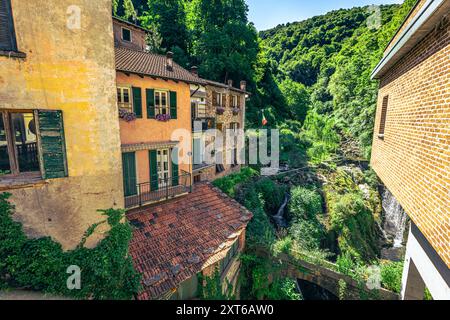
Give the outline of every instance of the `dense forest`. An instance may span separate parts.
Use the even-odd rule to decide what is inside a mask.
[[[383,217],[379,180],[367,165],[370,157],[378,84],[370,79],[371,72],[382,56],[384,49],[416,1],[406,0],[403,4],[338,10],[303,21],[285,24],[259,33],[248,19],[248,8],[244,0],[114,0],[113,13],[150,29],[148,44],[154,52],[173,51],[178,63],[186,67],[198,66],[201,77],[222,82],[246,80],[252,96],[247,106],[247,128],[275,128],[280,130],[282,163],[289,171],[274,177],[260,177],[257,168],[246,168],[240,173],[216,181],[215,185],[250,209],[255,215],[247,230],[247,253],[242,258],[243,264],[241,298],[260,299],[300,299],[292,280],[274,277],[276,266],[257,255],[255,248],[266,247],[275,255],[284,252],[298,258],[319,264],[332,263],[334,269],[362,281],[367,277],[368,265],[381,265],[383,287],[399,292],[402,263],[383,261],[381,252],[389,243],[382,231]],[[283,224],[273,218],[285,199],[289,200]],[[263,116],[269,121],[265,127],[261,122]],[[267,280],[270,273],[274,279],[271,284]]]

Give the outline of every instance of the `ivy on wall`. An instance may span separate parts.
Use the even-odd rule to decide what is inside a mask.
[[[101,211],[106,217],[105,221],[99,223],[89,228],[81,242],[76,249],[65,252],[60,245],[49,238],[31,239],[27,238],[20,223],[13,221],[14,208],[8,200],[11,195],[3,192],[0,196],[0,287],[21,288],[79,299],[104,299],[123,300],[132,299],[138,292],[140,288],[140,275],[134,270],[131,259],[128,255],[128,245],[132,235],[132,230],[130,225],[124,221],[124,210],[109,210]],[[90,249],[84,247],[85,241],[91,236],[98,226],[108,223],[110,230],[105,238],[100,242],[96,248]],[[78,266],[80,270],[80,289],[69,290],[67,285],[68,279],[72,274],[66,272],[70,266]]]

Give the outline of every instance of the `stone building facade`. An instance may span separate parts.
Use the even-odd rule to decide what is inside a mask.
[[[222,150],[218,150],[217,161],[215,171],[215,179],[220,178],[241,170],[242,162],[240,159],[241,155],[236,151],[239,144],[238,136],[238,130],[245,130],[245,115],[246,101],[248,94],[246,91],[246,83],[242,81],[239,89],[234,87],[232,81],[226,84],[205,80],[207,84],[206,89],[207,94],[206,101],[216,113],[216,127],[217,131],[222,133],[223,145]],[[236,136],[227,135],[227,130],[235,131]],[[234,141],[229,140],[234,139]]]
[[[77,246],[88,228],[105,218],[96,210],[123,207],[123,200],[118,113],[116,105],[113,36],[110,0],[87,1],[43,1],[3,0],[0,21],[0,128],[0,191],[12,193],[11,201],[15,206],[15,218],[22,223],[27,234],[32,237],[49,236],[63,245],[64,249],[71,249]],[[104,235],[96,232],[86,243],[90,246],[95,245]]]
[[[421,299],[426,285],[435,299],[450,299],[450,149],[450,1],[420,0],[388,47],[382,60],[373,72],[373,77],[380,80],[380,85],[371,165],[385,185],[397,199],[412,220],[412,226],[408,241],[402,293],[405,299]]]

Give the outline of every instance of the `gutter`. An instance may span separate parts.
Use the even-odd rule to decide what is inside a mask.
[[[430,26],[430,18],[432,18],[434,14],[440,10],[443,5],[449,7],[449,3],[445,4],[446,0],[427,0],[427,1],[407,27],[403,32],[398,39],[372,72],[371,79],[378,79],[383,75],[387,68],[399,60],[405,53],[400,51],[408,44],[413,46],[423,39],[426,35],[434,26],[434,24]],[[419,31],[423,34],[418,34]],[[415,39],[414,36],[418,36]]]

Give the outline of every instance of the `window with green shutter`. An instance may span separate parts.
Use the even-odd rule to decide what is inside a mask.
[[[137,87],[133,87],[132,89],[133,97],[133,111],[136,115],[137,118],[142,118],[142,95],[141,88]]]
[[[147,114],[147,118],[150,119],[154,119],[155,117],[155,98],[154,89],[146,89],[146,98]]]
[[[50,179],[68,177],[68,172],[64,132],[63,115],[62,111],[42,110],[35,111],[35,117],[37,120],[37,132],[39,143],[39,154],[41,171],[44,179]]]
[[[177,92],[171,91],[170,92],[170,113],[171,119],[177,119]]]
[[[150,183],[151,191],[157,191],[159,188],[159,180],[157,164],[157,151],[155,150],[150,150],[149,152],[149,156],[150,176]]]
[[[178,186],[179,184],[179,162],[178,164],[179,158],[178,156],[179,150],[178,148],[174,148],[172,152],[172,186]]]
[[[64,131],[63,116],[62,111],[42,110],[32,110],[24,112],[8,111],[0,111],[0,175],[19,175],[23,173],[35,173],[45,179],[63,178],[68,176],[68,171]]]

